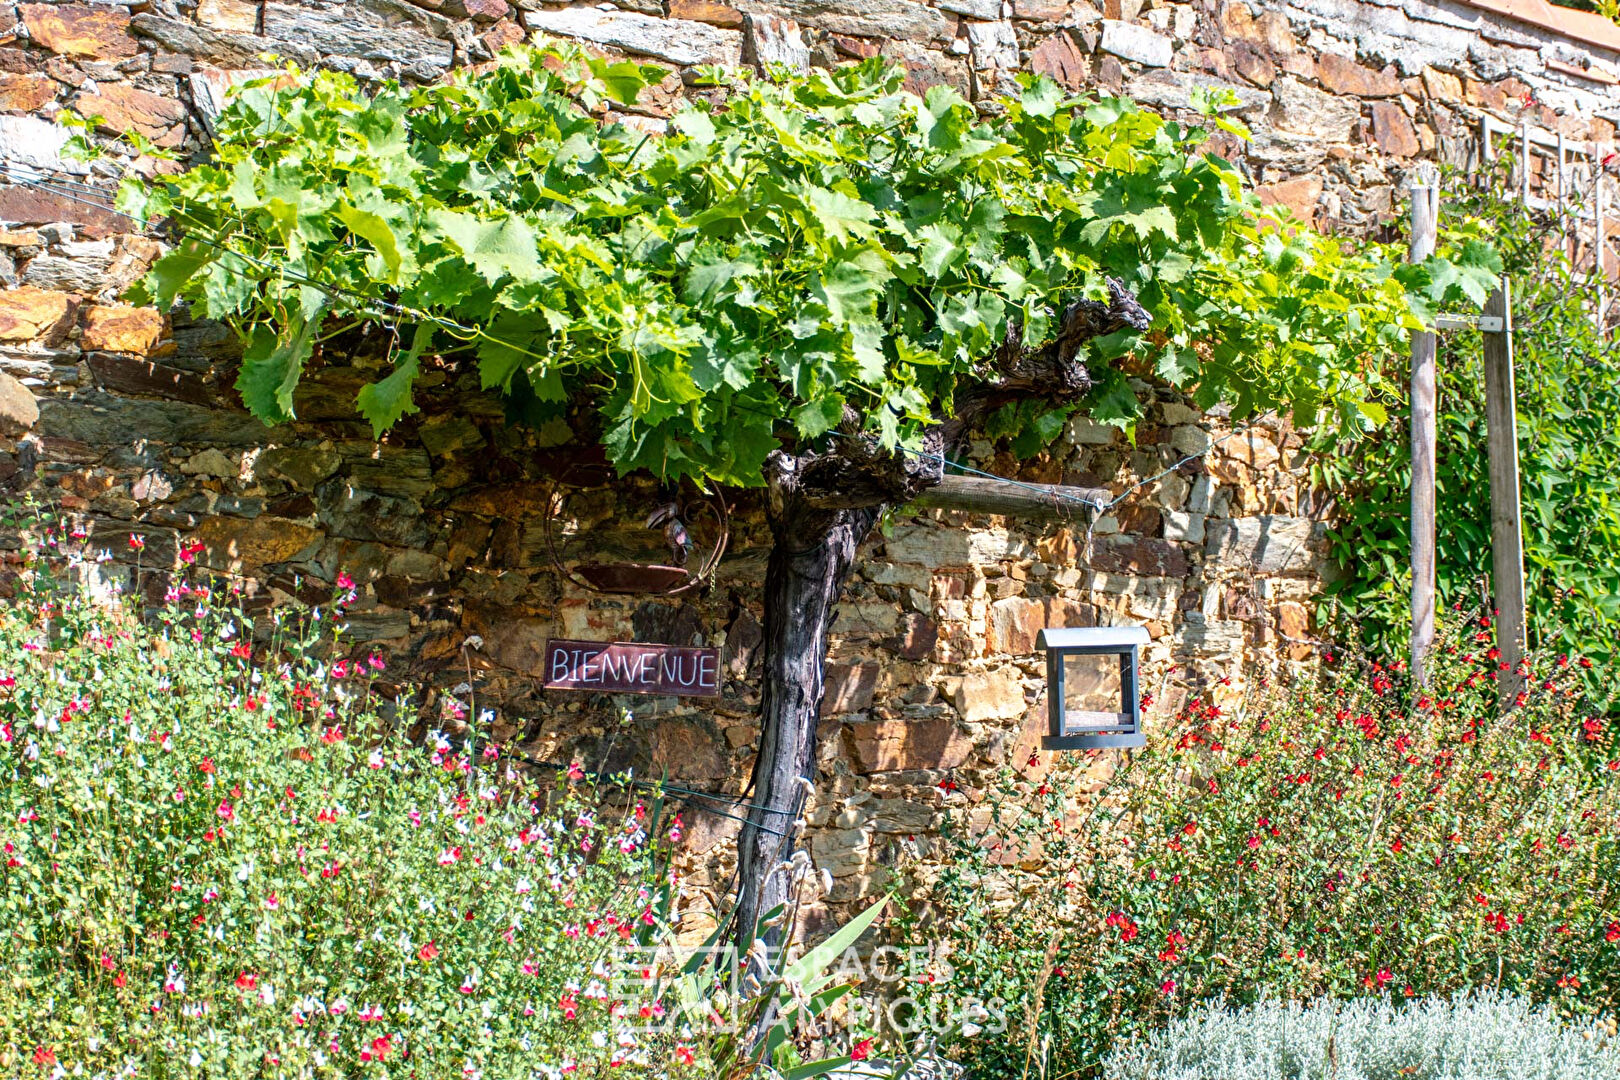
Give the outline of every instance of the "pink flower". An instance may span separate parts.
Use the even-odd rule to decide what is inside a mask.
[[[367,664],[375,671],[382,671],[386,668],[386,664],[382,658],[377,654],[373,653],[368,657]]]
[[[183,544],[179,552],[179,557],[183,563],[189,565],[194,563],[197,555],[203,551],[205,545],[198,540],[192,539]]]
[[[219,818],[226,822],[231,822],[235,820],[235,812],[229,801],[222,800],[217,808],[216,813]]]
[[[273,892],[268,895],[263,905],[270,910],[275,910],[279,908],[280,904],[280,900],[277,894]]]
[[[578,762],[574,762],[569,767],[567,774],[568,780],[576,782],[583,779],[585,775],[583,768]]]
[[[1174,979],[1166,979],[1160,986],[1161,993],[1167,995],[1171,995],[1175,992],[1177,985]]]
[[[336,578],[336,584],[338,588],[347,591],[355,589],[355,584],[351,577],[345,572],[340,571]]]

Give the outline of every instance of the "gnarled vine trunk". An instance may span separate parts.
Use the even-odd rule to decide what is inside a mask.
[[[882,449],[871,435],[859,435],[859,418],[850,414],[826,452],[772,453],[765,467],[772,546],[766,572],[760,745],[750,787],[750,810],[739,840],[738,900],[734,915],[734,940],[741,951],[751,947],[761,918],[778,905],[791,903],[792,877],[782,868],[794,852],[794,829],[814,780],[826,654],[835,608],[859,546],[887,507],[902,505],[942,481],[946,453],[980,417],[1005,403],[1031,397],[1076,401],[1092,386],[1081,355],[1085,340],[1129,326],[1145,330],[1148,317],[1127,289],[1111,279],[1109,301],[1078,300],[1064,311],[1056,339],[1039,350],[1023,351],[1013,332],[989,366],[989,376],[958,391],[954,412],[932,429],[921,451],[899,452]],[[782,925],[764,929],[763,942],[773,948],[781,944]]]

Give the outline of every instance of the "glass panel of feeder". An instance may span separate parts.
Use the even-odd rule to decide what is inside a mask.
[[[1068,732],[1095,730],[1115,730],[1128,725],[1130,717],[1121,712],[1123,698],[1121,674],[1121,655],[1113,653],[1100,654],[1067,654],[1063,656],[1064,729]]]

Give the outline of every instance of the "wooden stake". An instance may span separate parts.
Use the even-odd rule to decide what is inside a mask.
[[[1484,363],[1491,514],[1493,585],[1500,659],[1507,665],[1499,680],[1501,699],[1510,703],[1524,686],[1518,668],[1525,646],[1526,616],[1513,362],[1510,284],[1506,276],[1487,301],[1481,315],[1501,317],[1502,330],[1482,333]]]
[[[1411,338],[1410,418],[1412,471],[1411,478],[1411,671],[1416,684],[1426,683],[1424,661],[1435,635],[1435,608],[1436,340],[1434,332],[1416,331]],[[1438,184],[1430,183],[1412,186],[1409,262],[1418,263],[1432,255],[1436,245],[1439,199]]]

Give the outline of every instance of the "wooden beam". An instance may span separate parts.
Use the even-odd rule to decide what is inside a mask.
[[[1513,362],[1510,283],[1506,277],[1488,299],[1482,313],[1502,317],[1502,331],[1482,334],[1486,396],[1487,437],[1491,504],[1493,587],[1500,661],[1507,665],[1498,681],[1503,702],[1511,702],[1524,685],[1517,669],[1525,647],[1526,612]]]
[[[1037,484],[969,476],[947,475],[941,484],[929,489],[912,502],[913,506],[1000,515],[1035,521],[1087,520],[1090,507],[1102,507],[1114,497],[1108,489],[1059,485]]]
[[[1436,451],[1436,338],[1434,332],[1416,331],[1411,336],[1410,417],[1411,456],[1410,555],[1411,571],[1411,672],[1417,685],[1426,685],[1425,659],[1435,637]],[[1409,261],[1418,264],[1433,254],[1436,245],[1439,193],[1438,184],[1428,183],[1411,187],[1411,225]]]

